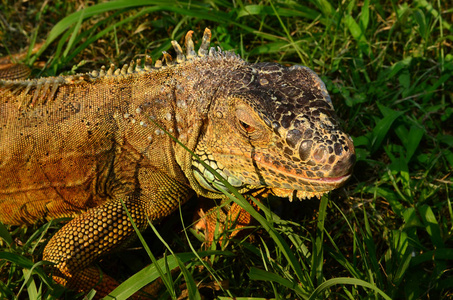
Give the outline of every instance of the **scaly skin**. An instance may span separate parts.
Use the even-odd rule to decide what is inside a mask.
[[[303,198],[320,195],[342,185],[350,175],[355,159],[354,147],[350,138],[340,130],[330,99],[322,81],[308,68],[297,66],[289,68],[271,63],[249,64],[230,52],[208,50],[210,31],[206,29],[198,55],[193,51],[192,31],[186,37],[186,56],[177,43],[173,43],[177,56],[175,63],[166,52],[163,62],[158,61],[154,67],[126,66],[122,69],[31,80],[0,80],[0,221],[10,225],[30,224],[42,219],[70,216],[76,217],[58,231],[46,246],[43,259],[54,262],[54,280],[76,290],[87,291],[96,286],[98,297],[106,295],[117,283],[103,273],[101,283],[99,271],[91,265],[100,256],[122,247],[135,236],[123,205],[127,208],[138,228],[145,229],[148,219],[153,222],[171,213],[195,193],[208,198],[222,198],[222,184],[163,130],[174,136],[218,172],[242,193],[252,192],[267,186],[277,195]]]

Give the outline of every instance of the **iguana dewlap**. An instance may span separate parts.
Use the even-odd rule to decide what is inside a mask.
[[[177,43],[173,42],[176,53],[175,61],[167,54],[152,67],[133,63],[120,69],[111,68],[84,74],[27,80],[0,80],[0,222],[13,225],[28,224],[41,220],[67,216],[77,216],[56,233],[45,248],[43,259],[55,263],[54,279],[76,290],[88,291],[96,285],[99,297],[108,294],[117,283],[104,274],[99,285],[100,272],[91,264],[100,256],[125,245],[135,234],[123,206],[127,208],[137,226],[143,230],[147,225],[147,219],[154,221],[170,214],[195,193],[210,198],[221,198],[226,187],[185,149],[168,135],[175,137],[227,180],[242,193],[269,186],[279,196],[296,196],[300,198],[318,196],[342,185],[350,176],[355,159],[354,146],[349,136],[341,131],[329,96],[323,83],[313,71],[302,66],[285,67],[275,63],[249,64],[232,52],[208,49],[211,32],[206,28],[198,54],[194,52],[191,31],[186,35],[186,55]]]

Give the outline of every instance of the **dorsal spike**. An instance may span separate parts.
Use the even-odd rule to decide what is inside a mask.
[[[123,75],[127,75],[128,64],[124,64],[121,69],[121,74]]]
[[[30,104],[29,103],[26,96],[30,90],[33,86],[33,82],[31,80],[27,85],[23,94],[22,100],[19,106],[19,110],[22,107],[26,107]]]
[[[152,58],[150,56],[146,55],[145,60],[145,67],[144,65],[145,70],[150,71],[151,71],[153,67],[152,64],[153,66]]]
[[[193,31],[191,30],[189,31],[188,31],[185,37],[186,56],[187,59],[189,60],[195,57],[196,57],[196,53],[194,49],[194,44],[192,39]]]
[[[120,70],[119,68],[115,70],[114,74],[115,76],[119,76],[121,73],[121,68]]]
[[[209,50],[209,56],[216,56],[217,55],[217,51],[216,51],[215,47],[211,47]]]
[[[135,72],[139,72],[143,71],[142,65],[140,64],[142,64],[142,60],[140,58],[136,60],[135,67]]]
[[[165,63],[167,66],[171,66],[173,63],[173,61],[171,55],[165,51],[162,52]]]
[[[57,82],[53,84],[52,89],[50,94],[50,98],[48,99],[53,99],[60,84],[61,83]]]
[[[134,61],[131,61],[127,70],[127,73],[130,74],[135,73],[134,69],[135,65],[134,67]]]
[[[102,77],[106,75],[106,70],[105,72],[106,67],[103,65],[101,68],[100,72],[100,76]]]
[[[155,64],[155,68],[162,68],[162,61],[161,60],[157,60]]]
[[[24,91],[24,94],[28,94],[28,93],[33,85],[31,80],[27,85]],[[19,90],[19,88],[15,91],[15,92]]]
[[[181,62],[185,61],[185,57],[183,53],[183,51],[181,47],[175,40],[171,41],[173,47],[175,51],[177,56],[176,59],[177,63],[181,63]]]
[[[201,57],[205,56],[208,54],[208,50],[210,43],[211,36],[211,32],[207,27],[204,32],[202,42],[198,51],[198,55]]]
[[[33,106],[35,105],[37,100],[39,97],[41,89],[43,84],[43,80],[38,80],[38,81],[35,87],[35,92],[31,101],[31,106]]]
[[[46,80],[44,83],[44,85],[41,91],[41,95],[44,100],[46,98],[44,97],[48,92],[50,88],[50,86],[52,82],[51,80]]]
[[[115,70],[115,65],[113,64],[111,64],[109,69],[107,70],[107,74],[108,76],[112,76]]]

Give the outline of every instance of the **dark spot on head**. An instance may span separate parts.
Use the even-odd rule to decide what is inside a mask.
[[[330,155],[328,160],[329,164],[333,164],[336,158],[336,156],[334,155]]]
[[[300,139],[301,139],[302,135],[300,131],[296,129],[291,129],[293,130],[289,130],[286,137],[286,141],[289,146],[293,148],[295,148],[296,145]]]
[[[288,172],[292,170],[292,167],[286,164],[284,164],[284,167],[287,172],[288,170]]]
[[[289,127],[291,124],[291,122],[294,117],[293,115],[286,115],[282,117],[281,122],[282,127],[286,128],[285,129],[289,128]]]
[[[284,153],[290,156],[294,155],[293,154],[293,153],[292,149],[291,149],[287,147],[284,148]]]
[[[331,165],[327,164],[325,164],[322,168],[323,171],[330,171],[331,167]]]
[[[287,180],[293,182],[297,182],[297,179],[293,177],[288,177]]]
[[[311,139],[313,135],[313,131],[310,129],[308,129],[304,131],[303,138],[306,139]]]
[[[298,109],[306,107],[308,104],[309,100],[304,97],[297,99],[296,109],[297,107]]]
[[[277,136],[280,136],[280,134],[278,130],[280,126],[281,125],[277,122],[275,121],[273,122],[272,123],[272,128],[274,132]]]
[[[320,98],[316,96],[315,95],[311,90],[309,91],[304,91],[303,98],[308,101],[311,101],[317,98]],[[311,103],[310,104],[311,106]]]
[[[303,140],[299,148],[299,155],[302,161],[305,161],[310,157],[311,149],[313,142],[310,140]]]
[[[330,105],[324,100],[317,100],[312,102],[312,106],[315,107],[324,108],[323,111],[325,111],[325,107],[326,108],[330,110]]]
[[[334,146],[335,152],[335,153],[338,157],[339,156],[342,154],[343,150],[343,148],[341,144],[337,143],[336,142]]]
[[[308,160],[306,164],[310,166],[315,166],[316,164],[317,163],[312,160],[309,160],[309,162]]]

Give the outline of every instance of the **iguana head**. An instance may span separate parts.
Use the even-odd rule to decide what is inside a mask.
[[[296,189],[298,198],[318,196],[340,186],[350,177],[355,160],[355,152],[351,138],[340,129],[333,106],[324,84],[316,74],[307,67],[295,66],[289,68],[273,63],[246,64],[224,75],[222,83],[213,99],[195,151],[200,158],[224,177],[232,185],[243,191],[264,186],[272,189],[279,196],[291,196]],[[192,168],[194,176],[202,188],[208,193],[218,192],[224,187],[219,180],[197,161],[193,160]]]

